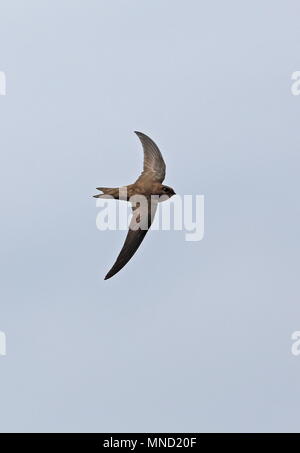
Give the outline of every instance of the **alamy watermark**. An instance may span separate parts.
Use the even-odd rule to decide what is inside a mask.
[[[6,94],[6,76],[4,72],[2,71],[0,71],[0,96],[5,96]],[[0,356],[5,356],[6,354],[6,336],[4,332],[0,331]]]
[[[0,71],[0,96],[5,96],[6,94],[6,76],[4,72],[2,71]],[[6,336],[4,332],[0,331],[0,356],[5,356],[6,354]]]
[[[97,199],[96,205],[100,210],[96,218],[96,225],[99,230],[117,230],[138,229],[145,230],[150,227],[149,217],[148,213],[151,212],[153,221],[151,226],[151,230],[166,230],[185,231],[185,241],[199,241],[203,239],[204,235],[204,195],[177,195],[163,203],[166,199],[156,196],[146,197],[142,195],[135,195],[129,199],[120,197],[121,201],[113,202],[114,198],[109,196]],[[132,212],[131,206],[138,208]],[[124,200],[131,202],[124,204]]]
[[[294,71],[292,74],[291,79],[293,82],[291,86],[291,91],[292,95],[296,96],[300,95],[300,71]]]
[[[299,356],[300,354],[300,331],[296,331],[292,333],[291,338],[293,341],[291,349],[292,354],[295,356]]]
[[[5,356],[6,354],[6,336],[4,332],[0,331],[0,356]]]
[[[0,94],[1,96],[5,96],[6,94],[6,77],[5,72],[1,71],[0,71]]]

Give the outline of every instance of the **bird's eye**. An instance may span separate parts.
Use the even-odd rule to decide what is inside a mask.
[[[168,192],[168,188],[166,187],[164,187],[163,190],[164,192]]]

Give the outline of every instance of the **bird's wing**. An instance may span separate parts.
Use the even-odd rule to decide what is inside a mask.
[[[110,278],[118,272],[125,266],[135,253],[137,251],[153,221],[157,207],[157,200],[149,200],[148,202],[144,203],[132,208],[133,214],[129,227],[126,239],[120,253],[117,258],[116,262],[110,270],[105,277],[105,280]]]
[[[165,178],[166,166],[164,160],[160,151],[156,144],[146,135],[140,132],[135,131],[141,142],[143,147],[144,155],[144,162],[143,171],[141,175],[138,179],[138,181],[142,181],[143,178],[150,178],[154,181],[162,183]]]

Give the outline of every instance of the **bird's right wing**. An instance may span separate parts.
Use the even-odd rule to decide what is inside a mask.
[[[141,142],[143,147],[144,155],[144,162],[143,171],[141,175],[137,180],[142,182],[143,178],[150,178],[154,181],[162,183],[165,178],[166,168],[164,160],[160,151],[156,144],[146,135],[140,132],[135,131]]]
[[[157,207],[157,200],[149,200],[145,199],[143,203],[138,204],[132,208],[133,214],[126,239],[119,255],[115,263],[105,277],[105,280],[111,278],[125,266],[135,253],[139,247],[148,231],[153,221]]]

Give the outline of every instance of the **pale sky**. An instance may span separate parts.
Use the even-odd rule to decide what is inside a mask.
[[[300,356],[293,356],[291,334],[300,329],[299,266],[299,188],[299,134],[300,96],[291,95],[291,74],[300,69],[299,1],[253,1],[105,0],[2,0],[0,8],[0,70],[6,74],[6,96],[0,96],[1,255],[0,330],[6,334],[7,356],[0,356],[0,431],[8,432],[222,432],[299,431],[300,380]],[[145,132],[160,145],[167,163],[166,183],[180,194],[205,195],[205,236],[201,242],[186,242],[181,231],[154,231],[148,234],[136,256],[117,276],[107,281],[102,280],[119,252],[125,231],[99,231],[96,226],[95,186],[117,186],[133,182],[142,167],[142,151],[133,130]]]

